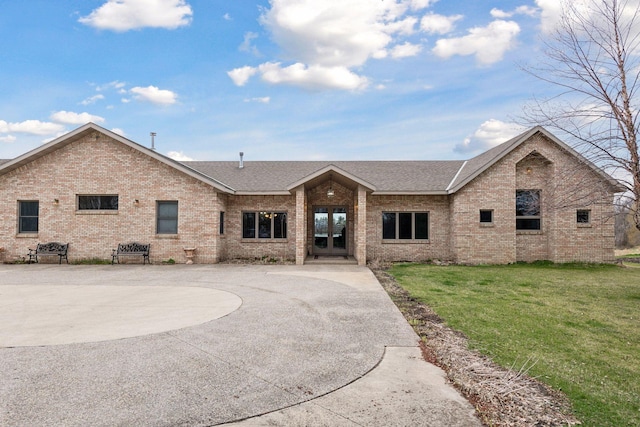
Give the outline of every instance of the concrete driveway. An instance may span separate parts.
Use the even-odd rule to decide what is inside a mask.
[[[358,266],[262,266],[202,265],[146,266],[132,265],[106,266],[0,265],[0,426],[50,425],[59,426],[204,426],[232,423],[239,426],[282,425],[380,425],[479,426],[472,407],[444,379],[443,372],[420,359],[417,337],[369,270]]]

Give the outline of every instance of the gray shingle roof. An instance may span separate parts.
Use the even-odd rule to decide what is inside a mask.
[[[329,166],[334,166],[375,186],[377,192],[419,192],[423,193],[444,192],[462,165],[464,161],[245,161],[242,169],[237,162],[223,161],[184,161],[183,164],[203,174],[216,179],[237,191],[244,192],[259,192],[286,191],[289,186]]]

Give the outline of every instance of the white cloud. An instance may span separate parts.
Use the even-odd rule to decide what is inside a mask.
[[[96,91],[99,92],[111,89],[114,89],[121,93],[126,85],[126,83],[122,82],[115,80],[117,81],[113,81],[106,84],[96,86]]]
[[[162,90],[157,87],[153,86],[146,87],[134,87],[129,91],[134,94],[134,98],[141,101],[145,101],[150,102],[155,104],[168,105],[173,104],[177,102],[177,94],[169,90]]]
[[[248,66],[237,68],[227,72],[228,76],[231,78],[235,85],[240,86],[244,86],[251,77],[256,74],[257,70],[256,68]]]
[[[533,17],[538,14],[539,10],[530,6],[524,5],[518,7],[512,11],[507,12],[497,8],[493,8],[490,12],[491,16],[498,19],[503,19],[510,18],[516,15],[525,15]]]
[[[520,31],[518,23],[511,21],[497,20],[492,22],[486,27],[475,27],[469,30],[469,34],[465,36],[457,38],[439,39],[432,51],[438,56],[446,59],[452,56],[457,55],[465,56],[470,55],[474,55],[479,63],[485,65],[491,64],[500,61],[507,51],[515,47],[516,43],[516,38]]]
[[[237,86],[242,86],[258,71],[263,80],[272,84],[288,84],[314,89],[340,89],[347,90],[360,89],[367,86],[369,80],[352,69],[363,66],[369,59],[396,58],[415,55],[420,49],[416,44],[402,43],[397,38],[414,33],[418,19],[409,13],[429,6],[434,1],[426,0],[378,1],[364,0],[270,0],[269,7],[264,9],[259,22],[271,33],[271,38],[278,44],[290,65],[286,66],[277,61],[269,61],[257,67],[237,68],[227,73]]]
[[[126,137],[126,135],[124,131],[122,129],[118,128],[112,128],[111,130],[112,132],[121,136]]]
[[[404,4],[393,1],[349,0],[270,0],[271,8],[262,15],[261,23],[270,30],[274,39],[289,57],[301,62],[326,66],[339,66],[348,67],[359,66],[383,50],[393,41],[392,34],[406,27],[395,25],[402,17],[407,8]]]
[[[423,17],[420,24],[420,28],[424,31],[430,34],[446,34],[452,31],[455,27],[455,23],[464,17],[461,15],[455,15],[447,16],[436,14],[430,13]]]
[[[403,45],[398,45],[391,49],[390,54],[392,58],[400,58],[416,56],[422,49],[423,46],[414,44],[407,42],[406,41]]]
[[[254,102],[266,104],[270,103],[270,97],[254,97],[256,98],[251,98],[243,100],[246,102]]]
[[[307,66],[301,63],[297,63],[287,67],[281,67],[280,63],[265,63],[258,67],[263,80],[271,84],[289,84],[313,90],[322,89],[336,89],[351,90],[364,89],[368,84],[368,80],[364,77],[359,76],[345,67],[326,67],[318,65],[313,65]]]
[[[103,117],[92,115],[86,112],[81,113],[77,113],[64,111],[58,111],[60,112],[53,113],[50,118],[55,122],[59,123],[68,124],[76,124],[74,125],[89,123],[87,122],[101,123],[105,121]]]
[[[487,150],[505,142],[523,132],[525,128],[516,124],[503,122],[495,119],[491,119],[481,124],[474,134],[466,138],[462,143],[455,146],[454,151],[462,153],[467,153]]]
[[[16,141],[18,139],[14,136],[12,135],[8,135],[6,136],[0,137],[0,142],[5,143],[12,143]]]
[[[233,20],[232,19],[231,15],[229,13],[225,13],[223,16],[223,19],[229,21]]]
[[[183,151],[169,151],[166,156],[174,160],[181,161],[192,161],[195,159],[188,157],[190,156],[185,155]]]
[[[430,7],[432,5],[438,1],[439,0],[409,0],[410,8],[413,10],[418,10]]]
[[[563,6],[561,1],[555,0],[535,0],[536,4],[541,10],[541,28],[544,33],[548,34],[552,32],[557,26],[560,20]]]
[[[84,100],[79,103],[82,105],[91,105],[95,103],[100,100],[102,100],[105,98],[104,95],[100,94],[98,94]]]
[[[258,38],[258,34],[253,32],[247,32],[246,34],[245,32],[243,43],[239,46],[239,50],[242,51],[246,52],[250,52],[257,56],[259,55],[259,51],[258,51],[257,47],[252,44],[252,40]]]
[[[79,19],[80,23],[100,29],[112,30],[122,32],[134,29],[149,27],[172,29],[191,24],[193,13],[191,7],[183,0],[109,0],[88,15]]]
[[[38,120],[28,120],[16,123],[11,123],[1,120],[0,121],[0,133],[23,133],[37,135],[49,135],[58,133],[64,131],[65,128],[61,124],[49,122],[42,122]]]

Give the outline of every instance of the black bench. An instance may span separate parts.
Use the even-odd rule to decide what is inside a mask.
[[[118,244],[118,248],[112,250],[112,266],[116,260],[120,263],[119,256],[143,256],[143,264],[150,263],[149,256],[150,248],[150,244],[143,244],[135,242],[131,242],[124,244]]]
[[[28,254],[29,258],[28,263],[32,263],[33,262],[38,263],[38,256],[59,256],[59,264],[61,264],[62,259],[66,259],[67,265],[69,262],[67,256],[68,248],[70,243],[64,244],[57,242],[50,242],[48,243],[38,243],[35,250],[29,248],[29,252]]]

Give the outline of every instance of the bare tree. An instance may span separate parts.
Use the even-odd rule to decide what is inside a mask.
[[[640,0],[562,0],[562,12],[561,19],[555,31],[545,43],[545,60],[537,65],[524,68],[528,73],[560,89],[557,95],[548,99],[534,101],[525,111],[527,121],[553,129],[567,136],[567,141],[586,157],[618,179],[625,187],[635,227],[640,230],[640,170],[638,141],[640,102]]]

